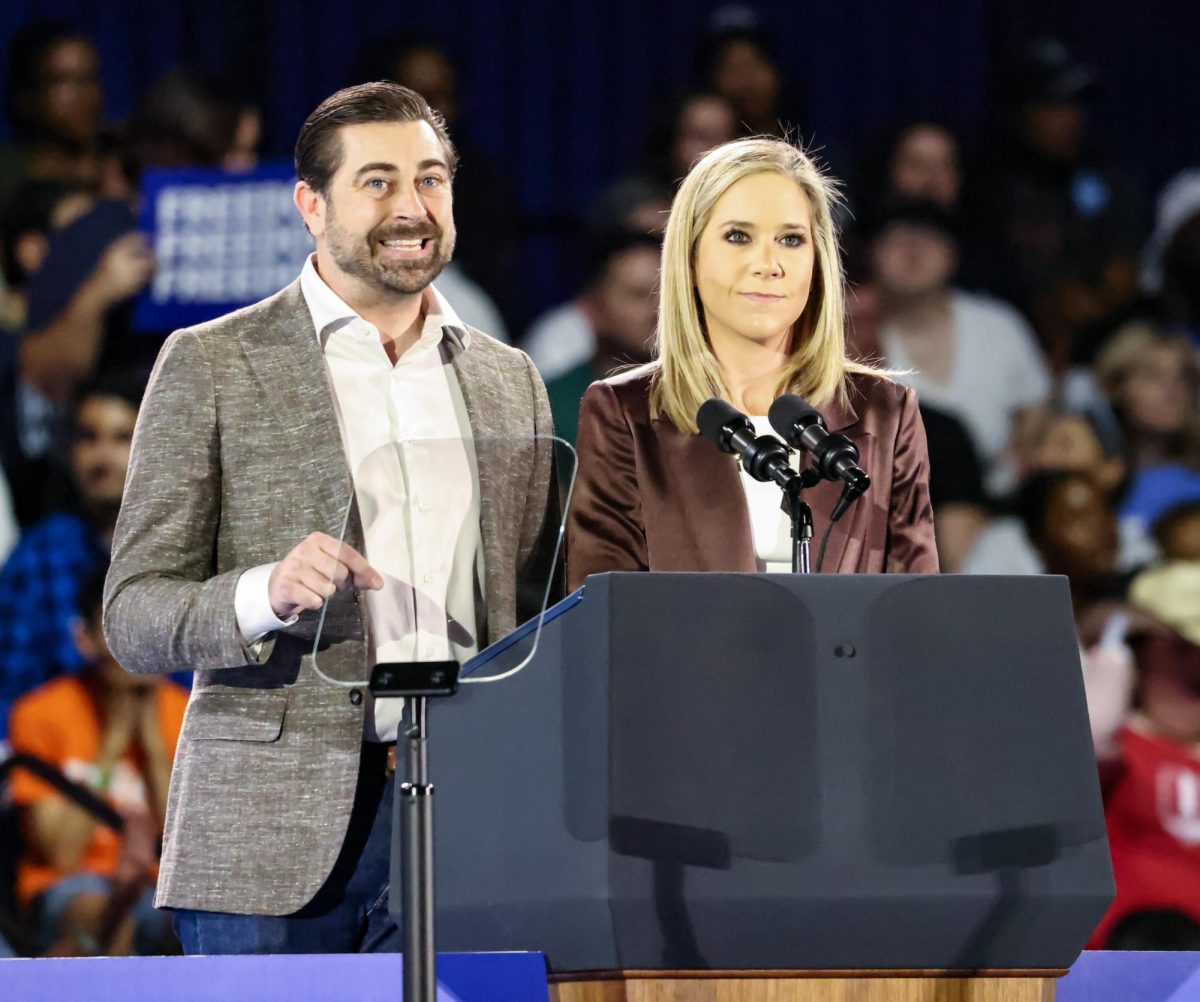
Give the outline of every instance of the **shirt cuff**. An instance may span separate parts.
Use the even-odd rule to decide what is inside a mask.
[[[248,645],[254,645],[260,642],[266,635],[295,623],[298,617],[294,615],[286,620],[280,620],[274,613],[270,603],[268,588],[270,577],[277,563],[271,563],[251,568],[241,574],[235,587],[234,603],[237,626],[244,642]]]

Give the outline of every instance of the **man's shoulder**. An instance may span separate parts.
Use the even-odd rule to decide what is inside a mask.
[[[257,302],[204,322],[175,331],[171,338],[194,337],[205,342],[236,338],[259,329],[269,329],[283,322],[296,323],[307,323],[311,328],[311,319],[298,279],[271,296]]]

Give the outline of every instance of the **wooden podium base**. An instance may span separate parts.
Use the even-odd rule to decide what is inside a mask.
[[[956,972],[928,970],[894,971],[629,971],[564,973],[550,976],[550,1002],[1054,1002],[1056,980],[1066,971],[1002,971]]]

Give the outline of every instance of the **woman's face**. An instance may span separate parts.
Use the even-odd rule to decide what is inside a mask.
[[[1123,387],[1122,400],[1127,418],[1136,430],[1160,434],[1172,434],[1180,431],[1196,412],[1197,405],[1195,384],[1188,370],[1187,347],[1182,344],[1163,344],[1152,348],[1130,372]]]
[[[695,252],[694,279],[712,347],[744,340],[782,344],[808,302],[815,258],[810,207],[806,195],[792,178],[769,171],[746,176],[731,186],[716,203],[708,223],[699,238]]]
[[[1065,574],[1072,578],[1084,579],[1111,573],[1114,567],[1118,548],[1118,532],[1116,516],[1101,490],[1083,475],[1075,475],[1066,479],[1053,491],[1045,513],[1043,553],[1049,572]]]

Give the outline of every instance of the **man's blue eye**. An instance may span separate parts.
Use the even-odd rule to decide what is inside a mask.
[[[421,183],[426,186],[431,187],[439,186],[443,183],[441,178],[436,176],[427,176],[421,179]]]
[[[367,181],[367,187],[372,188],[379,191],[387,185],[387,180],[380,178],[372,178]]]

